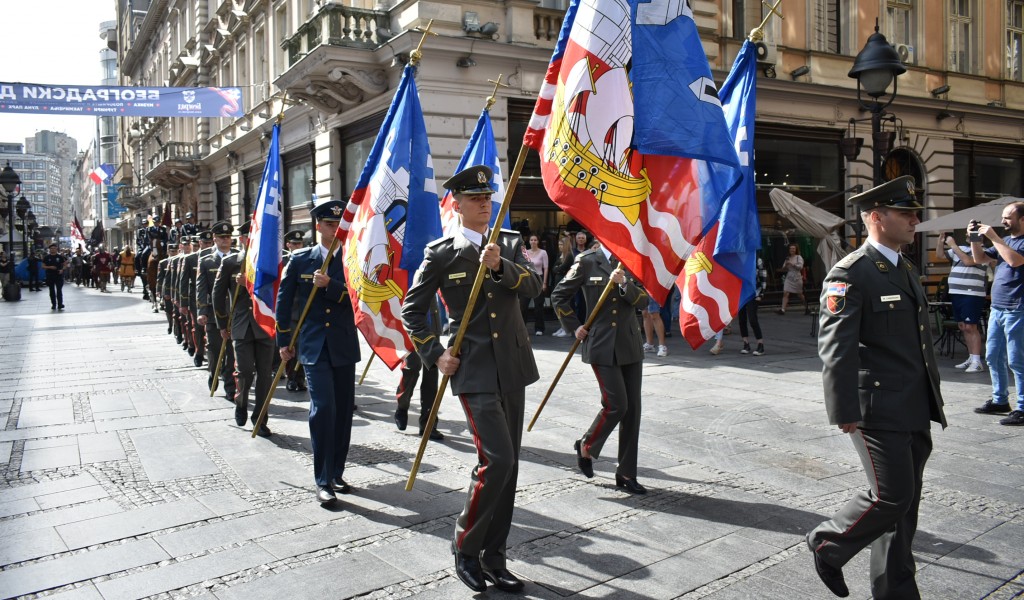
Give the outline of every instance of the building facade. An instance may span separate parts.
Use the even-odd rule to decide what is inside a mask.
[[[567,6],[558,0],[508,0],[493,3],[413,0],[358,0],[344,4],[317,0],[119,0],[117,52],[121,85],[240,86],[247,113],[241,118],[169,118],[121,119],[117,177],[130,224],[170,205],[175,216],[194,211],[202,224],[228,218],[237,224],[252,212],[274,119],[280,118],[287,227],[309,228],[306,208],[312,196],[344,199],[351,193],[409,56],[422,37],[411,29],[431,22],[437,36],[426,39],[417,79],[438,181],[452,174],[497,75],[507,83],[490,113],[501,153],[515,159]],[[784,243],[800,238],[772,209],[767,192],[777,186],[855,222],[844,200],[856,189],[873,185],[872,157],[878,143],[885,178],[914,174],[927,201],[926,219],[1003,195],[1021,196],[1024,161],[1024,80],[1020,47],[1024,32],[1024,0],[780,0],[778,16],[767,19],[759,78],[755,165],[767,263],[781,262]],[[722,82],[749,31],[761,23],[769,11],[760,0],[691,0],[692,9],[716,80]],[[857,82],[847,75],[876,21],[906,63],[907,73],[898,78],[897,97],[884,116],[877,141],[871,134],[870,114],[858,103]],[[548,199],[540,182],[538,158],[529,156],[512,203],[512,222],[553,240],[553,232],[572,224]],[[916,255],[927,273],[940,274],[945,267],[928,265],[927,240],[922,240]],[[843,155],[844,139],[863,138],[862,148],[846,142],[851,156]]]

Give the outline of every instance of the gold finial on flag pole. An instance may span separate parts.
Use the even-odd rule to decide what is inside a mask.
[[[491,96],[489,96],[486,100],[485,110],[490,110],[497,100],[497,92],[499,87],[503,87],[508,88],[509,86],[501,82],[502,74],[499,74],[497,80],[486,80],[490,83],[493,83],[495,86]]]
[[[431,27],[434,19],[430,19],[425,29],[417,27],[412,30],[423,34],[417,48],[410,53],[410,65],[416,68],[422,56],[421,50],[426,39],[427,35],[437,36],[438,34],[431,31]]]
[[[747,38],[753,42],[757,42],[763,40],[764,36],[764,27],[773,15],[777,15],[780,19],[786,18],[777,10],[782,0],[776,0],[774,5],[770,5],[766,0],[762,0],[762,4],[770,10],[759,25],[751,31]]]
[[[276,124],[282,124],[284,117],[284,112],[287,105],[287,92],[286,90],[282,96],[280,112],[276,120]]]

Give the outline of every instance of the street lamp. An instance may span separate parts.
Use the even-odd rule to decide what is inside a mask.
[[[0,172],[0,183],[5,193],[5,198],[0,209],[0,215],[6,219],[9,232],[9,243],[8,250],[11,254],[10,259],[12,266],[15,262],[14,250],[13,221],[13,208],[15,192],[20,186],[21,182],[20,178],[10,165],[8,160],[6,165]]]
[[[895,132],[882,131],[882,122],[886,114],[885,110],[894,100],[897,94],[899,76],[907,71],[896,50],[879,31],[878,19],[876,18],[875,31],[868,38],[864,47],[858,54],[848,76],[857,80],[857,100],[862,109],[871,113],[872,153],[872,180],[875,187],[883,182],[882,159],[891,150],[895,137]],[[859,153],[860,144],[858,139],[841,145],[845,156],[851,161]],[[858,247],[861,241],[861,219],[858,211],[856,233]],[[868,96],[870,100],[865,100],[862,95]],[[888,91],[891,84],[892,92]]]
[[[30,209],[30,203],[22,195],[17,204],[19,216],[22,220],[23,246],[23,252],[26,257],[28,256],[28,249],[27,238],[34,235],[34,231],[36,227],[37,223],[35,215]],[[26,209],[23,214],[21,209],[23,205]]]

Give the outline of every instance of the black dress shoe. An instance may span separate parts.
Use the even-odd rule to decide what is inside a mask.
[[[240,405],[236,404],[235,409],[235,422],[239,427],[244,426],[247,416],[247,409],[244,405]]]
[[[583,457],[581,450],[581,440],[577,440],[574,445],[577,457],[577,462],[579,470],[588,478],[594,478],[593,463],[592,459]]]
[[[455,568],[458,578],[469,588],[477,592],[482,592],[486,591],[486,583],[480,562],[478,558],[466,555],[460,552],[455,552]]]
[[[408,421],[408,409],[397,408],[394,414],[394,421],[398,429],[398,430],[402,431],[406,430]]]
[[[523,582],[505,568],[496,568],[494,569],[485,569],[483,573],[485,580],[501,590],[507,592],[518,592],[522,590],[524,586]]]
[[[190,346],[186,348],[189,355],[190,356],[195,356],[195,348],[194,348]]]
[[[435,428],[430,434],[429,439],[435,441],[441,441],[445,439],[443,435]],[[424,431],[423,428],[420,428],[418,436],[422,439]]]
[[[202,356],[200,353],[196,353],[193,358],[193,362],[196,367],[200,367],[202,366],[204,361]]]
[[[330,486],[335,492],[343,494],[347,494],[351,493],[352,489],[350,485],[345,482],[340,476],[335,478],[330,481]]]
[[[318,486],[316,496],[318,501],[323,505],[332,504],[336,502],[337,498],[333,490],[328,486]]]
[[[294,392],[297,391],[297,387],[293,381],[289,380],[286,384],[286,390],[290,392]]]
[[[296,382],[297,390],[298,391],[307,391],[307,387],[305,383],[301,380],[300,380]]]
[[[260,426],[256,433],[257,436],[265,438],[269,438],[273,435],[271,430],[264,424]]]
[[[805,539],[813,557],[815,570],[817,574],[826,587],[835,595],[839,597],[849,597],[849,591],[841,569],[832,566],[826,563],[813,548],[810,539],[810,534],[808,533]]]
[[[640,484],[636,479],[629,479],[619,475],[616,475],[615,479],[617,488],[622,488],[632,494],[641,495],[646,494],[647,492],[646,488]]]
[[[58,305],[58,311],[61,311],[65,309],[65,306],[61,304],[62,305]]]

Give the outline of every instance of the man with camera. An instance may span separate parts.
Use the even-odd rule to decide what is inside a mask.
[[[1010,414],[998,422],[1003,425],[1024,425],[1024,202],[1012,202],[1002,210],[1001,223],[1009,236],[999,237],[993,227],[972,220],[968,228],[973,258],[977,264],[995,264],[995,273],[991,291],[991,302],[986,349],[986,358],[992,382],[992,399],[974,410],[977,414]],[[1012,412],[1009,402],[1009,369],[1015,378],[1017,396],[1016,407]],[[983,237],[990,240],[992,247],[984,248]]]
[[[966,373],[978,373],[984,371],[981,357],[983,345],[983,341],[979,325],[984,312],[986,297],[987,268],[984,263],[980,264],[975,263],[969,246],[959,246],[953,236],[940,232],[937,238],[935,253],[936,260],[949,259],[952,265],[948,279],[948,292],[954,318],[964,339],[969,355],[965,361],[956,365],[956,369],[964,369]]]

